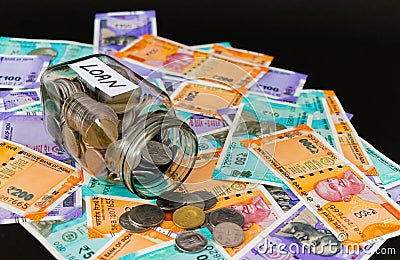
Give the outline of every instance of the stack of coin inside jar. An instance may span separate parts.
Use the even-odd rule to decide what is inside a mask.
[[[46,128],[57,144],[66,149],[73,158],[89,173],[102,180],[106,180],[110,183],[124,183],[127,188],[133,192],[138,193],[134,186],[142,187],[143,192],[137,195],[150,197],[154,194],[159,194],[166,190],[174,188],[175,183],[172,174],[178,168],[175,162],[178,157],[178,153],[187,154],[197,154],[197,140],[194,134],[191,142],[196,144],[190,146],[191,151],[184,151],[169,138],[174,128],[180,130],[182,122],[173,117],[169,117],[169,105],[172,107],[168,96],[156,87],[128,69],[114,64],[107,64],[112,69],[133,83],[146,85],[111,97],[78,75],[59,75],[62,77],[56,77],[50,73],[42,87],[43,102]],[[166,125],[165,129],[150,127],[154,125],[158,126],[160,122],[170,122],[174,122],[171,128]],[[187,126],[189,133],[193,131]],[[185,169],[185,174],[191,171]]]
[[[173,192],[169,191],[160,195],[156,202],[156,205],[145,204],[133,207],[128,211],[119,216],[119,223],[122,229],[132,232],[141,233],[151,228],[155,228],[164,221],[165,212],[172,212],[172,220],[177,227],[187,230],[178,234],[175,239],[176,247],[180,250],[186,252],[199,252],[205,249],[208,243],[207,238],[201,233],[195,230],[199,228],[207,227],[212,233],[214,240],[223,247],[235,247],[240,245],[244,240],[244,232],[242,227],[246,221],[242,213],[232,208],[219,208],[212,210],[217,204],[218,200],[212,193],[205,191],[197,191],[190,193]]]

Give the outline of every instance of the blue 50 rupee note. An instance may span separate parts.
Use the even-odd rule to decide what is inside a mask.
[[[336,149],[341,149],[339,141],[337,135],[336,136],[332,130],[335,127],[329,114],[329,108],[326,102],[323,91],[308,89],[306,90],[302,90],[296,104],[300,105],[307,113],[312,114],[312,118],[311,127],[319,134],[324,137],[329,144]]]
[[[51,58],[50,65],[54,65],[65,62],[82,57],[93,54],[93,49],[92,45],[77,42],[60,40],[53,40],[31,39],[16,38],[6,37],[0,37],[0,54],[15,55],[29,55],[50,56]]]
[[[381,181],[386,190],[396,186],[400,185],[400,166],[375,148],[364,139],[360,138],[361,139],[361,143],[365,149],[372,162],[375,167]]]
[[[283,182],[253,153],[252,153],[239,142],[242,140],[252,138],[282,130],[288,128],[303,124],[310,123],[311,117],[307,112],[298,105],[289,103],[270,100],[257,94],[248,93],[243,99],[224,145],[221,155],[214,172],[212,178],[219,180],[227,180],[255,182],[261,182],[265,184],[283,186]]]
[[[88,259],[92,256],[112,238],[108,238],[91,239],[88,238],[88,231],[86,221],[86,214],[84,211],[82,217],[67,221],[47,221],[23,223],[20,224],[29,232],[57,259],[65,259],[84,260]]]

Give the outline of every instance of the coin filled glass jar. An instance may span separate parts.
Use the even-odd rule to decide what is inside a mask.
[[[54,66],[47,69],[41,77],[41,89],[44,123],[48,133],[56,143],[64,149],[90,174],[109,183],[122,184],[132,192],[142,197],[156,197],[162,193],[176,189],[186,178],[190,173],[197,155],[197,139],[192,129],[185,123],[177,118],[170,99],[167,94],[113,58],[105,55],[96,54]]]

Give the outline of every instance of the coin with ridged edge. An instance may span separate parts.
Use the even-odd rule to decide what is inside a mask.
[[[244,232],[240,226],[234,223],[230,222],[225,222],[218,224],[213,230],[213,236],[215,241],[219,244],[225,247],[234,247],[240,245],[244,240]]]
[[[187,252],[194,253],[199,252],[203,250],[207,247],[208,241],[206,237],[202,234],[200,232],[194,231],[186,231],[177,235],[175,239],[175,243],[177,248],[182,251]]]
[[[130,221],[134,224],[141,227],[150,227],[155,226],[161,223],[164,219],[164,214],[163,210],[159,207],[154,205],[144,204],[145,205],[140,205],[132,208],[128,216]]]
[[[119,223],[121,227],[122,228],[127,231],[132,232],[138,233],[146,231],[150,229],[150,227],[140,227],[133,224],[129,219],[129,211],[125,212],[119,217]]]
[[[193,229],[199,227],[204,223],[205,219],[205,214],[202,209],[199,208],[194,206],[183,206],[175,211],[173,214],[172,218],[174,223],[179,227],[186,229]]]

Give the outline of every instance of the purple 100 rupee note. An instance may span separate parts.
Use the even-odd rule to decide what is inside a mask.
[[[49,64],[51,57],[49,56],[22,55],[8,55],[0,54],[0,89],[9,88],[24,88],[29,86],[40,81],[40,78],[45,69],[49,66]]]
[[[0,91],[0,112],[10,112],[19,110],[23,108],[35,105],[40,104],[40,93],[39,89],[32,89],[28,90],[18,90],[4,91]]]
[[[147,11],[123,12],[99,13],[95,15],[94,28],[94,52],[111,55],[111,54],[115,53],[141,36],[148,34],[157,35],[156,26],[156,18],[154,10],[149,10]]]
[[[250,87],[248,91],[261,94],[264,94],[271,98],[275,99],[279,101],[295,102],[301,91],[307,79],[307,75],[287,70],[271,67],[270,66],[270,70],[257,80],[257,83]]]
[[[0,113],[0,124],[1,138],[21,144],[58,160],[67,162],[73,159],[61,148],[51,141],[50,136],[48,135],[42,120],[42,115],[38,113],[21,112],[11,113],[4,113]]]

